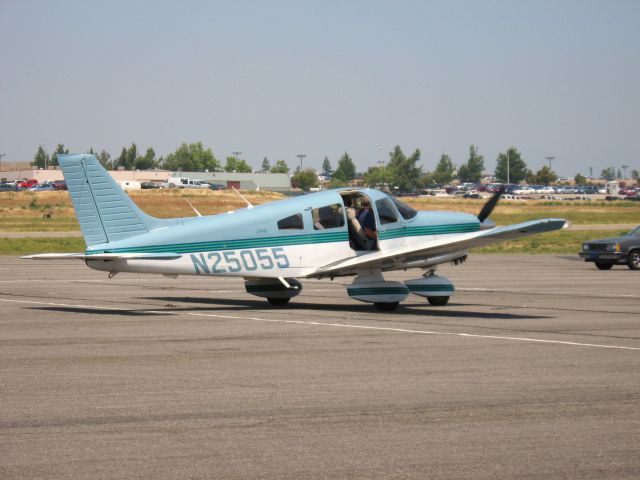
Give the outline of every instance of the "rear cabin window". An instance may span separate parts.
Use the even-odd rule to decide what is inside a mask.
[[[398,221],[398,217],[396,212],[392,205],[392,202],[388,198],[384,198],[376,201],[376,206],[381,224],[385,224],[394,223]]]
[[[396,207],[404,219],[407,220],[415,217],[418,212],[409,206],[394,197],[390,197],[394,203]]]
[[[343,209],[342,205],[338,203],[314,209],[312,211],[313,225],[314,229],[319,230],[343,227],[345,223]]]
[[[282,230],[291,229],[304,229],[303,219],[301,214],[296,214],[291,216],[290,216],[280,220],[277,222],[278,226],[278,229]]]

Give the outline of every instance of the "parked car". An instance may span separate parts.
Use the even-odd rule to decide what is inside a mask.
[[[157,189],[161,186],[153,182],[142,182],[141,185],[141,189]]]
[[[551,194],[555,193],[555,191],[553,187],[551,186],[541,186],[536,192],[536,193],[543,194]]]
[[[47,183],[38,184],[33,186],[28,189],[31,191],[51,191],[55,190],[54,185],[53,187],[52,183],[47,182]]]
[[[529,195],[534,193],[534,190],[530,187],[526,185],[522,185],[512,190],[512,193],[516,195]]]
[[[66,183],[66,181],[62,180],[55,180],[57,181],[53,181],[52,184],[55,190],[66,190],[68,189]]]
[[[607,270],[611,269],[613,265],[622,265],[626,264],[631,270],[640,270],[640,226],[621,237],[614,237],[588,241],[583,244],[579,256],[587,262],[594,262],[597,268],[601,270]]]
[[[20,188],[23,189],[27,189],[32,187],[38,184],[38,181],[35,179],[30,179],[26,180],[19,181],[15,184]]]
[[[226,185],[220,184],[211,184],[210,187],[210,189],[215,191],[220,190],[222,190],[226,189]]]
[[[0,183],[0,191],[17,191],[18,189],[17,185],[14,183]]]

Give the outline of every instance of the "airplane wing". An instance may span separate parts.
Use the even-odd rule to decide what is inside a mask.
[[[356,271],[366,269],[380,269],[387,270],[395,264],[405,263],[410,261],[423,260],[437,257],[443,259],[434,263],[443,263],[453,260],[449,254],[458,252],[462,254],[468,249],[505,241],[512,240],[530,235],[553,231],[569,227],[568,223],[561,219],[544,219],[485,230],[457,235],[453,238],[448,237],[426,242],[420,246],[408,246],[351,257],[320,268],[308,277],[332,275],[352,274]]]
[[[96,254],[74,253],[48,253],[44,254],[37,254],[19,257],[22,259],[47,260],[63,260],[68,259],[91,260],[132,260],[136,259],[155,260],[171,260],[180,258],[181,254],[167,253],[132,253],[126,254],[108,253]]]

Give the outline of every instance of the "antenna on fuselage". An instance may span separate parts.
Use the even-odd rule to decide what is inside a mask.
[[[230,187],[246,202],[248,210],[254,207],[236,188],[232,186]]]
[[[183,197],[185,200],[194,211],[198,217],[200,217],[202,216],[200,212],[196,209],[186,197]]]

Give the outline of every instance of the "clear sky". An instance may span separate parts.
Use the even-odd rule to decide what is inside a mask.
[[[640,170],[640,0],[470,1],[279,0],[261,1],[142,1],[0,0],[0,152],[6,153],[5,161],[30,161],[40,143],[50,151],[60,142],[75,152],[104,148],[116,157],[123,146],[135,141],[141,151],[152,145],[158,155],[167,155],[183,142],[203,141],[221,160],[236,150],[257,169],[266,155],[272,163],[283,157],[293,168],[297,163],[296,154],[306,153],[305,165],[319,167],[325,155],[335,164],[342,153],[348,151],[361,171],[383,159],[396,144],[406,152],[421,148],[424,168],[431,171],[444,151],[458,164],[465,162],[470,144],[477,144],[490,172],[499,152],[514,144],[534,171],[546,163],[545,156],[554,156],[553,169],[565,176],[627,165]]]

